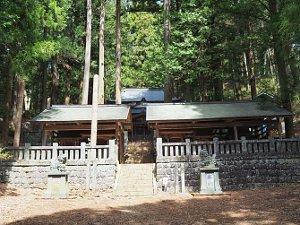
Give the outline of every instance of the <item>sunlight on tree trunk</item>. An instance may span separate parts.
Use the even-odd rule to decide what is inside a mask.
[[[165,50],[167,51],[168,48],[170,43],[170,28],[171,24],[170,23],[170,4],[171,4],[170,0],[164,0],[164,40]],[[167,74],[165,76],[165,85],[164,89],[165,97],[164,95],[165,101],[166,102],[172,102],[172,80],[171,73],[170,75],[168,71]]]
[[[116,104],[121,104],[121,25],[120,21],[121,11],[121,2],[120,0],[116,0],[116,90],[115,92]]]
[[[82,96],[81,104],[88,104],[89,86],[90,71],[91,57],[91,43],[92,17],[92,2],[91,0],[87,0],[87,14],[86,33],[86,39],[85,56],[84,75],[83,79]]]
[[[102,0],[101,3],[100,10],[100,14],[99,33],[99,96],[98,103],[100,104],[104,104],[105,100],[105,85],[104,80],[105,70],[104,66],[105,56],[104,37],[105,25],[105,4],[106,4],[105,0]]]

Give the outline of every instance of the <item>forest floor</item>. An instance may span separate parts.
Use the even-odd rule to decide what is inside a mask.
[[[136,224],[181,224],[193,224],[197,225],[208,224],[227,224],[238,225],[261,224],[278,224],[293,225],[300,224],[300,184],[296,185],[274,188],[228,192],[223,195],[214,196],[184,195],[176,195],[144,197],[116,197],[110,194],[101,195],[97,197],[88,196],[62,200],[56,200],[42,199],[42,191],[22,190],[10,189],[3,186],[0,189],[0,224],[19,225],[48,225],[52,224],[69,225],[88,225],[127,224],[131,225]]]

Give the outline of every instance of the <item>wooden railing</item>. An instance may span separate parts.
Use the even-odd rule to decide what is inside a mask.
[[[166,143],[162,142],[162,138],[156,138],[156,145],[157,161],[164,160],[169,160],[171,161],[176,160],[196,159],[200,157],[201,151],[204,151],[211,155],[215,154],[220,156],[233,155],[253,155],[257,154],[262,155],[268,154],[270,155],[275,154],[296,153],[300,154],[300,138],[280,139],[251,140],[246,140],[244,137],[240,140],[220,141],[216,138],[213,139],[213,141],[201,142],[196,141],[192,142],[188,139],[184,142],[178,142]]]
[[[25,146],[17,148],[11,147],[6,148],[12,155],[12,160],[19,162],[49,162],[54,159],[58,158],[60,156],[64,155],[68,162],[83,162],[88,160],[97,162],[102,163],[116,163],[118,159],[118,149],[115,140],[109,140],[108,145],[103,145],[91,146],[83,143],[79,146],[59,146],[56,142],[51,146],[32,146],[29,144],[25,144]]]

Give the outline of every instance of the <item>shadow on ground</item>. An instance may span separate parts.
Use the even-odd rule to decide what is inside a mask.
[[[9,176],[12,166],[13,161],[11,160],[2,160],[0,155],[0,197],[5,195],[8,196],[17,196],[18,194],[16,189],[14,188],[9,187],[8,182]]]
[[[139,204],[129,206],[107,207],[104,209],[97,209],[97,202],[89,207],[66,211],[62,211],[49,215],[41,215],[28,218],[11,223],[8,225],[48,225],[52,224],[71,225],[87,225],[128,224],[195,224],[199,225],[204,224],[236,224],[240,225],[259,224],[299,224],[300,215],[299,190],[291,188],[284,190],[278,189],[270,191],[266,189],[263,191],[252,191],[234,192],[230,195],[214,197],[193,197],[185,199],[171,200],[162,200],[155,202]]]
[[[17,196],[19,195],[16,189],[15,188],[7,187],[9,186],[5,183],[0,183],[0,197],[3,196]]]

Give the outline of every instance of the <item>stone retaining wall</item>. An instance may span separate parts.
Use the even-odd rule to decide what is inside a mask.
[[[77,190],[84,189],[88,186],[94,187],[100,190],[105,190],[112,189],[115,184],[116,175],[117,171],[117,166],[114,164],[97,164],[88,166],[85,164],[70,164],[65,167],[68,173],[69,188]],[[0,164],[0,182],[5,182],[15,187],[30,188],[39,188],[43,189],[47,188],[47,182],[48,174],[50,170],[50,164],[26,164],[5,162],[1,161]]]
[[[223,190],[233,190],[249,188],[274,186],[289,183],[296,183],[300,182],[300,154],[288,155],[281,155],[272,155],[266,156],[256,155],[241,155],[237,156],[231,155],[219,157],[220,177],[221,186]],[[185,181],[186,189],[191,192],[198,192],[200,188],[200,174],[199,170],[203,163],[201,160],[197,161],[193,159],[192,161],[161,161],[157,163],[156,172],[157,170],[157,183],[158,191],[162,191],[164,185],[167,192],[175,192],[176,183],[180,192],[181,180],[180,171],[184,166],[185,176]],[[177,171],[178,177],[176,182],[175,176],[176,171]]]

